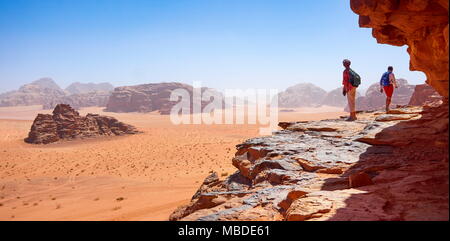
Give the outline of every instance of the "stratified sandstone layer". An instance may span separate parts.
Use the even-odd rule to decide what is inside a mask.
[[[202,109],[212,101],[206,101],[196,98],[193,93],[193,87],[182,83],[172,82],[170,83],[163,83],[147,84],[132,86],[127,86],[115,88],[110,97],[105,111],[112,112],[147,112],[158,111],[162,114],[166,115],[169,114],[173,106],[180,102],[178,101],[170,101],[171,92],[178,89],[186,90],[189,96],[190,111],[194,112],[193,103],[197,102],[201,104]],[[202,88],[201,90],[202,94],[221,97],[221,94],[209,88]]]
[[[88,114],[86,117],[80,116],[78,112],[68,105],[60,104],[54,108],[53,115],[45,114],[39,114],[34,121],[28,136],[25,140],[25,142],[35,144],[46,144],[56,142],[62,140],[69,140],[79,138],[83,138],[101,136],[107,136],[131,134],[135,134],[139,132],[133,126],[123,123],[112,117],[102,116],[95,114]]]
[[[426,84],[421,84],[423,85],[416,85],[414,92],[408,104],[408,105],[415,106],[419,106],[435,102],[436,101],[441,100],[442,98],[432,87]]]
[[[178,208],[170,217],[171,220],[449,220],[448,203],[448,102],[441,105],[433,107],[413,107],[393,109],[389,115],[382,112],[367,113],[360,116],[360,120],[353,122],[347,122],[341,119],[308,122],[280,123],[280,127],[284,128],[271,136],[251,139],[237,146],[237,151],[232,161],[238,171],[221,181],[215,172],[207,177],[189,204]]]
[[[93,91],[95,92],[80,93],[68,95],[51,98],[46,99],[43,104],[43,109],[53,109],[59,104],[65,104],[69,105],[75,109],[79,109],[85,107],[94,107],[92,106],[104,107],[107,105],[111,92],[105,91]]]
[[[373,29],[372,33],[379,43],[388,44],[398,46],[409,45],[408,52],[410,55],[410,69],[425,72],[427,79],[427,83],[433,87],[444,97],[448,97],[449,63],[449,26],[448,22],[449,14],[449,0],[385,0],[381,1],[375,0],[351,0],[351,7],[353,11],[359,15],[359,26]]]

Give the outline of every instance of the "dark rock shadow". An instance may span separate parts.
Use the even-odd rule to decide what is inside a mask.
[[[329,220],[449,220],[448,150],[448,101],[441,106],[432,108],[425,108],[420,119],[401,122],[384,129],[375,136],[382,144],[372,145],[359,155],[359,161],[337,178],[327,178],[321,190],[331,191],[349,190],[349,175],[363,172],[369,175],[374,184],[355,188],[358,192],[345,199],[345,205],[337,209],[335,214]]]

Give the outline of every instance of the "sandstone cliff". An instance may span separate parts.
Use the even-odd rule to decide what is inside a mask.
[[[107,136],[131,134],[135,134],[139,132],[133,126],[125,124],[112,117],[89,114],[84,117],[68,105],[60,104],[54,108],[53,115],[45,114],[39,114],[34,121],[28,136],[25,140],[25,142],[35,144],[46,144],[56,142],[62,140],[70,140],[78,138],[84,138],[102,136]]]
[[[68,93],[73,94],[83,94],[95,92],[109,92],[113,91],[114,87],[109,83],[101,83],[95,84],[97,83],[85,83],[75,82],[70,85],[65,89]]]
[[[79,109],[83,107],[90,107],[95,106],[102,107],[106,107],[110,96],[111,92],[107,91],[94,91],[96,92],[81,93],[62,96],[50,98],[46,98],[43,104],[43,109],[51,109],[55,108],[59,104],[65,104],[69,105],[75,109]]]
[[[215,173],[207,177],[189,204],[180,207],[170,216],[170,220],[448,220],[448,102],[435,108],[421,107],[394,109],[390,115],[379,112],[361,115],[357,122],[346,122],[342,120],[331,120],[291,123],[279,123],[284,130],[275,133],[271,136],[251,139],[237,146],[237,151],[232,162],[238,171],[221,181]]]
[[[288,88],[283,92],[279,93],[278,98],[279,107],[286,108],[311,107],[316,107],[320,106],[327,93],[326,91],[310,83],[301,83],[294,86]]]
[[[424,84],[420,85],[416,85],[413,95],[412,95],[408,105],[415,106],[419,106],[428,104],[442,99],[442,98],[432,87],[427,84]]]
[[[449,14],[449,0],[385,0],[381,1],[373,0],[351,0],[351,7],[353,11],[359,15],[359,26],[372,28],[372,33],[379,43],[388,44],[398,46],[409,45],[408,52],[410,55],[410,69],[413,70],[423,71],[427,77],[427,83],[433,87],[444,97],[448,97],[449,63],[449,26],[448,22]]]
[[[411,59],[411,69],[424,71],[428,78],[427,82],[444,97],[442,101],[431,103],[423,107],[409,107],[392,109],[390,113],[376,112],[361,114],[358,121],[328,120],[311,122],[279,123],[284,130],[276,132],[271,136],[251,139],[238,146],[232,162],[239,171],[221,181],[215,173],[207,177],[189,204],[180,207],[171,214],[170,220],[449,220],[448,169],[449,128],[448,96],[448,0],[351,0],[351,8],[360,15],[360,26],[373,28],[373,35],[379,42],[400,46],[407,44]]]
[[[193,111],[192,104],[194,102],[193,87],[182,83],[172,82],[170,83],[164,83],[146,84],[133,86],[117,87],[112,93],[107,104],[105,111],[114,112],[147,112],[158,111],[162,114],[169,114],[173,106],[180,101],[170,101],[170,96],[172,91],[178,89],[184,89],[189,93],[190,97],[191,111]],[[202,94],[206,91],[214,95],[222,95],[218,92],[208,88],[202,88]],[[211,101],[200,101],[202,105],[202,108],[207,105]]]

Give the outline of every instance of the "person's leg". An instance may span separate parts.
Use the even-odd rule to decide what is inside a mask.
[[[390,108],[391,101],[391,97],[387,97],[386,100],[386,112],[389,112]]]
[[[348,120],[355,120],[356,118],[355,102],[356,92],[356,88],[352,88],[349,92],[348,90],[347,96],[349,108],[350,114],[350,118],[349,116]]]
[[[393,93],[393,86],[391,85],[384,87],[384,91],[386,95],[386,106],[385,108],[386,112],[389,112]]]

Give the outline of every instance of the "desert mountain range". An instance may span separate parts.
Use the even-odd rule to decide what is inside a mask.
[[[193,86],[177,82],[144,84],[131,86],[126,86],[114,88],[110,83],[84,83],[74,82],[65,89],[60,88],[51,78],[42,78],[25,85],[14,91],[0,94],[0,106],[17,106],[42,105],[44,109],[52,109],[59,104],[68,104],[76,109],[95,106],[104,107],[107,112],[147,112],[158,111],[162,114],[169,114],[172,106],[177,103],[169,100],[170,94],[172,90],[180,88],[187,90],[192,96]],[[343,96],[341,87],[335,89],[328,92],[312,83],[301,83],[290,87],[279,93],[279,108],[295,108],[329,106],[346,108],[348,100]],[[384,94],[379,91],[378,82],[374,82],[363,95],[358,91],[357,96],[357,110],[375,110],[383,108],[385,101]],[[398,79],[399,88],[394,92],[393,105],[408,105],[414,92],[415,85],[410,85],[406,79]],[[424,93],[416,95],[415,101],[410,104],[415,105],[423,104],[423,101],[416,101],[427,98],[424,96],[438,95],[432,88],[418,89]],[[213,89],[204,87],[201,92],[207,91],[215,95],[223,96],[220,92]],[[203,101],[202,107],[210,102]]]

